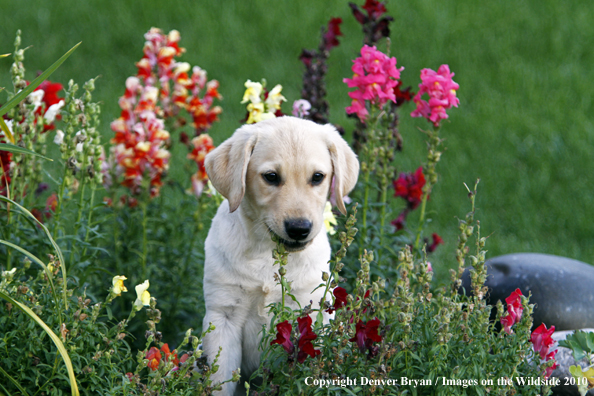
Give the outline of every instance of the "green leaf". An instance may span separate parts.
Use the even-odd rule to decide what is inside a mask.
[[[0,108],[0,117],[1,117],[23,100],[36,88],[54,72],[74,51],[81,43],[80,41],[46,70],[34,80],[24,89],[18,93],[10,100],[6,104]]]
[[[0,150],[3,151],[7,151],[15,153],[23,154],[27,154],[37,156],[44,159],[51,161],[53,161],[52,159],[44,156],[28,149],[17,146],[12,144],[0,143]],[[0,118],[0,124],[4,124],[4,119]]]
[[[71,361],[67,351],[64,345],[57,335],[47,326],[43,320],[36,315],[30,308],[15,300],[0,290],[0,297],[17,307],[37,323],[50,337],[56,346],[65,363],[68,373],[72,395],[78,396],[79,392]]]
[[[594,352],[594,332],[589,332],[588,334],[587,332],[586,342],[587,346],[591,353]]]

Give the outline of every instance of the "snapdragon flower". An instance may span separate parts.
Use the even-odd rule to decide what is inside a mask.
[[[421,84],[419,84],[419,90],[413,99],[417,107],[411,114],[412,117],[423,117],[432,122],[435,127],[439,127],[441,120],[449,118],[446,111],[452,107],[458,107],[459,101],[455,93],[459,89],[459,85],[452,80],[454,73],[451,73],[448,65],[445,64],[440,66],[437,72],[430,69],[422,69],[421,74]],[[421,99],[422,95],[426,93],[429,97],[429,102]]]
[[[353,100],[351,105],[345,109],[348,114],[356,114],[363,123],[369,114],[366,104],[368,102],[372,105],[376,105],[381,108],[389,101],[396,103],[396,97],[393,89],[399,85],[400,73],[404,68],[396,68],[397,59],[393,57],[391,58],[377,50],[375,46],[371,47],[364,45],[361,51],[361,56],[355,60],[352,67],[353,75],[351,79],[347,78],[343,79],[349,88],[357,88],[357,90],[348,94]]]

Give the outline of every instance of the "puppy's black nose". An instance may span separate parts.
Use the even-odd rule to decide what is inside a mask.
[[[306,239],[310,232],[311,232],[312,224],[309,220],[305,219],[293,219],[289,220],[285,220],[284,225],[288,236],[292,239],[299,241]]]

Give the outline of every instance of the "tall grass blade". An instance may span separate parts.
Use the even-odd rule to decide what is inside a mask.
[[[33,155],[50,161],[54,161],[50,158],[46,157],[28,149],[17,146],[12,144],[0,143],[0,150],[3,151],[7,151],[15,153]],[[0,117],[0,125],[4,124],[4,120]]]
[[[63,297],[65,310],[69,309],[68,308],[67,293],[67,273],[66,264],[61,250],[55,241],[52,237],[49,231],[45,225],[41,222],[30,212],[25,208],[14,201],[4,196],[0,196],[0,201],[4,201],[13,205],[17,208],[25,215],[35,222],[43,229],[50,241],[59,260],[61,267],[63,282]]]
[[[0,117],[7,113],[11,109],[23,100],[36,88],[54,72],[74,51],[81,43],[81,41],[67,52],[46,70],[34,80],[25,88],[18,93],[10,100],[6,104],[0,108]]]

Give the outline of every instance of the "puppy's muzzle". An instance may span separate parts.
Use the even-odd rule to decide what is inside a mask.
[[[312,222],[306,219],[290,219],[284,221],[285,230],[288,236],[292,239],[296,241],[302,241],[306,239],[309,235],[311,231],[312,227]]]

